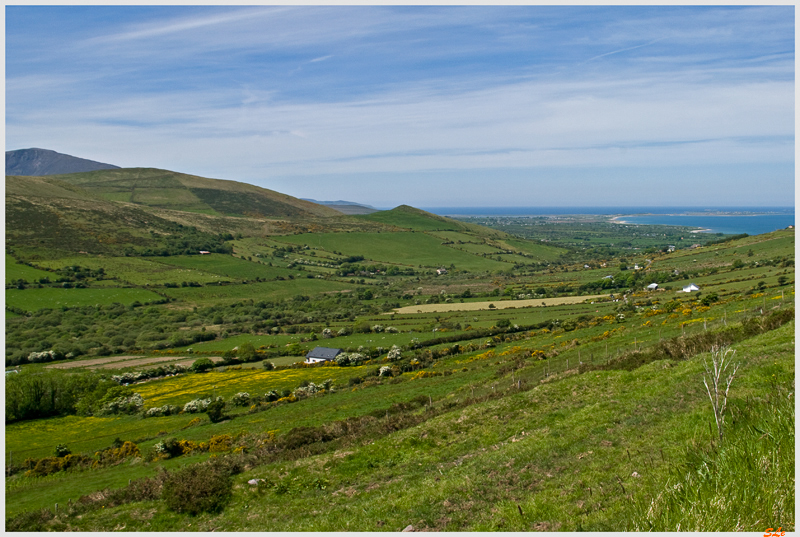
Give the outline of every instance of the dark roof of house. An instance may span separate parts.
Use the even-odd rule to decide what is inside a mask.
[[[306,358],[315,358],[320,359],[331,360],[335,358],[342,350],[338,348],[315,347],[315,348],[307,353]]]

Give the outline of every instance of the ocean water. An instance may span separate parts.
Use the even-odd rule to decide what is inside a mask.
[[[494,217],[509,216],[515,217],[534,216],[583,215],[605,215],[618,217],[618,221],[634,224],[671,225],[694,227],[709,233],[740,234],[756,235],[782,229],[795,224],[794,207],[431,207],[424,210],[443,216],[490,216]]]

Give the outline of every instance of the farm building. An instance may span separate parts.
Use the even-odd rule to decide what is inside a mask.
[[[700,288],[693,283],[692,283],[687,286],[683,287],[682,292],[687,292],[687,293],[700,290]]]
[[[335,359],[342,351],[341,349],[337,348],[316,347],[307,353],[305,363],[315,363],[327,361]]]
[[[653,291],[657,289],[658,287],[658,283],[652,283],[646,287],[649,290]]]
[[[447,270],[444,268],[440,268],[436,270],[437,275],[440,275],[447,274]]]

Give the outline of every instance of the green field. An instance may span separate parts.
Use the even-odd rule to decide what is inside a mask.
[[[210,286],[198,288],[173,288],[164,290],[165,294],[190,304],[206,305],[247,299],[260,300],[274,300],[290,298],[298,294],[302,295],[340,292],[352,289],[352,285],[337,282],[306,278],[302,272],[295,272],[300,276],[293,280]]]
[[[422,233],[414,232],[380,233],[367,233],[355,232],[342,234],[336,233],[305,234],[276,238],[282,242],[320,248],[330,251],[340,251],[350,255],[361,255],[370,260],[414,267],[434,267],[455,265],[458,269],[470,271],[508,270],[509,264],[476,256],[442,245],[439,238]]]
[[[35,282],[43,278],[47,278],[54,282],[56,276],[55,274],[25,265],[17,262],[12,256],[6,254],[5,261],[5,283],[9,284],[20,279],[24,280],[29,283]]]
[[[263,263],[254,262],[227,255],[216,254],[193,256],[173,256],[159,259],[158,263],[215,274],[238,280],[252,280],[259,278],[272,280],[279,276],[287,277],[291,274],[296,274],[296,271],[281,267],[271,267]]]
[[[210,273],[211,271],[196,270],[192,267],[177,267],[161,262],[161,258],[117,257],[86,257],[73,257],[38,262],[40,266],[55,269],[72,266],[78,266],[93,269],[103,268],[107,277],[137,285],[160,285],[166,283],[174,283],[179,284],[185,281],[191,281],[205,284],[225,279],[217,274]]]
[[[143,304],[164,300],[161,296],[151,291],[137,288],[80,289],[47,288],[22,290],[10,289],[6,290],[6,305],[26,311],[34,311],[45,308],[51,308],[93,306],[97,304],[106,305],[117,303],[128,305],[138,301]]]

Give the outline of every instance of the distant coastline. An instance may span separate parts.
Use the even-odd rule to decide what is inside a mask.
[[[531,206],[502,206],[498,207],[478,206],[446,207],[429,207],[421,206],[420,209],[442,216],[456,217],[461,216],[532,216],[599,215],[620,218],[631,216],[649,216],[653,215],[668,216],[754,216],[774,214],[779,215],[794,215],[794,206],[772,207],[754,206],[750,207],[742,206],[720,207],[674,206],[655,207],[651,206],[573,206],[553,207]]]
[[[554,221],[561,220],[571,215],[578,217],[598,216],[607,222],[624,225],[665,225],[692,228],[690,233],[719,233],[729,235],[743,234],[756,235],[786,228],[795,224],[794,207],[789,206],[785,207],[648,207],[641,207],[422,207],[422,209],[443,216],[458,218],[548,218]]]

